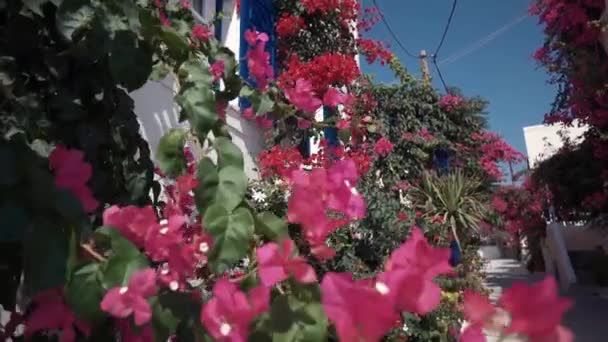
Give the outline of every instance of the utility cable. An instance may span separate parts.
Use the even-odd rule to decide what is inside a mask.
[[[384,15],[383,11],[380,8],[377,2],[377,0],[373,0],[374,5],[378,10],[380,14],[380,17],[383,23],[387,29],[389,33],[400,48],[404,51],[407,56],[418,59],[419,57],[409,51],[399,39],[390,26]]]

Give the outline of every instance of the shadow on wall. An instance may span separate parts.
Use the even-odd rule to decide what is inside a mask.
[[[179,109],[173,100],[175,83],[172,76],[168,76],[163,80],[159,82],[150,81],[141,88],[130,94],[134,101],[135,111],[140,127],[140,134],[149,144],[154,158],[161,137],[171,128],[188,127],[186,123],[179,123]],[[232,102],[227,109],[227,123],[234,143],[243,151],[246,173],[251,178],[258,178],[257,165],[257,157],[264,146],[264,136],[262,131],[255,122],[242,119],[238,110],[237,100]],[[215,160],[214,155],[209,156]]]

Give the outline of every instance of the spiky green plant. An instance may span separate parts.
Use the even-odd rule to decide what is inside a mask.
[[[486,200],[483,189],[483,184],[477,177],[467,177],[462,171],[458,170],[446,175],[440,176],[434,173],[425,172],[419,185],[412,188],[410,195],[416,208],[421,211],[425,218],[441,216],[446,225],[450,229],[459,245],[463,236],[466,240],[474,234],[478,233],[479,223],[487,217],[489,211],[486,205]]]

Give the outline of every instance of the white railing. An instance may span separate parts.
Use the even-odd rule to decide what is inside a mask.
[[[569,289],[571,285],[577,283],[577,278],[569,256],[563,233],[564,225],[557,222],[552,222],[547,225],[547,235],[545,241],[547,250],[543,249],[543,254],[546,258],[545,261],[545,265],[547,269],[547,273],[557,270],[557,272],[560,288],[565,291]]]

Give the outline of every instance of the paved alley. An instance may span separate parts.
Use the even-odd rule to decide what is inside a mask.
[[[575,333],[575,342],[604,342],[608,341],[608,296],[600,296],[599,292],[595,289],[574,286],[566,293],[562,293],[563,296],[572,298],[575,302],[573,307],[566,314],[562,323]],[[499,298],[503,290],[512,286],[513,283],[518,281],[533,282],[543,279],[544,275],[540,273],[530,274],[518,261],[511,259],[495,259],[487,261],[486,272],[486,286],[493,291],[489,298],[495,301]],[[494,342],[498,340],[495,336],[488,335],[488,342]]]

